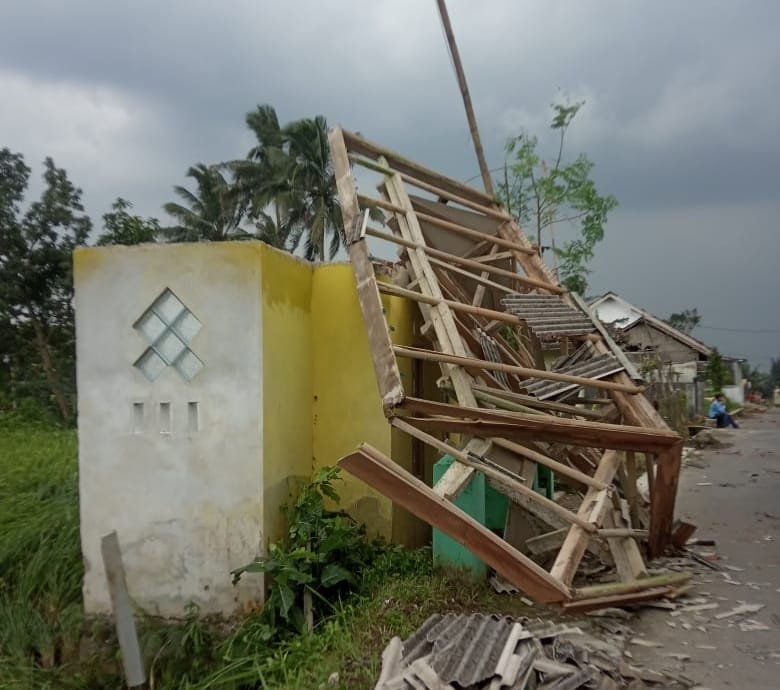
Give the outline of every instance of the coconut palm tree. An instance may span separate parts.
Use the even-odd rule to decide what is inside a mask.
[[[265,105],[248,114],[245,121],[256,137],[257,143],[248,153],[246,158],[229,164],[235,175],[235,191],[241,205],[256,224],[265,228],[265,233],[284,243],[286,249],[294,252],[303,244],[303,253],[309,260],[332,258],[342,244],[343,232],[341,213],[327,140],[327,121],[321,116],[294,121],[282,127],[273,107]]]
[[[232,184],[227,180],[219,166],[210,166],[200,163],[188,169],[187,176],[195,180],[197,190],[193,191],[181,186],[175,186],[174,191],[185,203],[171,202],[164,204],[163,209],[177,221],[177,225],[163,229],[161,233],[167,240],[180,242],[217,241],[252,238],[252,235],[240,227],[244,217],[244,209],[234,193]]]

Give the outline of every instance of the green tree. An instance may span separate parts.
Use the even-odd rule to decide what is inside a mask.
[[[604,228],[609,214],[617,205],[617,201],[612,195],[600,195],[591,176],[594,165],[583,153],[571,162],[565,164],[563,156],[567,131],[583,104],[579,102],[571,105],[555,104],[551,127],[558,135],[557,154],[548,162],[537,152],[538,138],[523,134],[508,140],[506,151],[513,156],[513,161],[505,166],[505,179],[499,186],[498,197],[520,225],[533,229],[539,251],[543,253],[545,237],[549,233],[554,256],[559,260],[558,277],[567,289],[585,294],[589,271],[587,265],[594,255],[595,246],[604,238]],[[572,224],[577,230],[577,236],[560,247],[555,246],[552,233],[554,224]]]
[[[713,348],[706,365],[705,372],[706,379],[708,380],[714,392],[720,392],[723,387],[729,383],[730,375],[727,367],[723,360],[722,356],[717,348]]]
[[[310,260],[333,258],[344,240],[341,212],[327,140],[327,122],[323,116],[300,119],[281,127],[274,107],[263,105],[247,115],[246,122],[258,141],[244,160],[234,161],[230,164],[236,175],[236,190],[240,203],[257,229],[257,237],[293,252],[303,245],[303,255]]]
[[[24,212],[22,207],[30,173],[22,155],[5,148],[0,151],[0,324],[4,332],[3,343],[12,350],[0,356],[8,364],[9,377],[16,373],[31,387],[42,378],[48,391],[47,402],[52,400],[64,422],[72,420],[75,395],[75,349],[71,255],[75,247],[86,243],[92,225],[81,204],[81,190],[73,186],[64,169],[57,168],[50,157],[44,161],[44,188],[39,201],[32,202]],[[34,351],[38,360],[34,365],[23,358]]]
[[[672,313],[665,321],[670,325],[683,333],[690,334],[695,327],[699,325],[701,318],[696,308],[692,309],[686,309],[680,312]]]
[[[185,203],[173,202],[166,203],[162,208],[177,221],[176,225],[161,229],[160,233],[166,240],[180,242],[219,241],[251,238],[252,234],[245,231],[241,226],[244,216],[244,209],[237,197],[231,181],[226,178],[220,166],[200,164],[190,167],[186,176],[193,178],[196,184],[196,191],[191,191],[181,186],[175,186],[174,191]]]
[[[117,198],[113,204],[111,212],[103,214],[104,231],[99,237],[96,244],[101,246],[106,245],[134,245],[144,243],[156,242],[161,230],[159,222],[156,218],[144,218],[131,214],[132,204],[123,198]]]

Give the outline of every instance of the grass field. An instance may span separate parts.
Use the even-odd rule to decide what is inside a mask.
[[[362,576],[359,591],[342,602],[333,602],[333,613],[320,621],[312,633],[268,641],[268,627],[257,616],[238,621],[203,621],[195,613],[175,623],[147,618],[141,620],[141,641],[155,690],[275,688],[318,688],[330,679],[329,688],[359,689],[373,686],[378,675],[381,651],[393,635],[408,636],[430,613],[451,611],[524,612],[519,597],[496,596],[484,583],[475,583],[458,573],[432,570],[429,553],[388,548]],[[109,622],[83,620],[80,589],[82,572],[79,538],[76,432],[0,421],[0,688],[18,690],[55,689],[72,690],[123,688],[120,659]]]

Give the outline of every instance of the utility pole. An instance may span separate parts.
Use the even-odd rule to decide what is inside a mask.
[[[446,6],[445,0],[437,0],[438,7],[446,38],[449,51],[455,70],[458,83],[463,99],[470,131],[476,154],[485,190],[488,195],[495,196],[489,169],[486,161],[466,80]]]

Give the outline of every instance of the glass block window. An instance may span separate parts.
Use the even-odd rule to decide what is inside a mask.
[[[147,348],[134,364],[149,381],[154,381],[170,365],[186,380],[191,381],[205,365],[190,348],[190,344],[203,325],[171,290],[167,289],[163,292],[134,324],[134,328],[144,337],[148,344]]]

